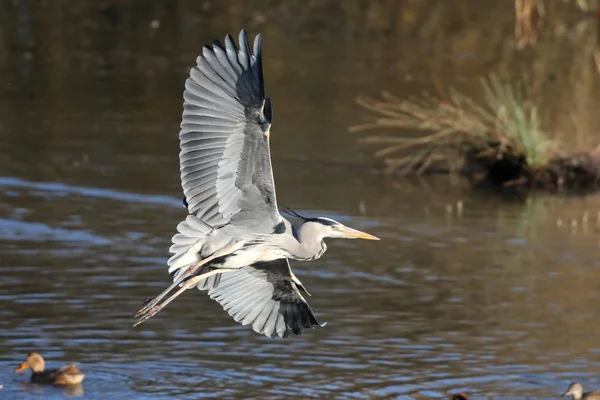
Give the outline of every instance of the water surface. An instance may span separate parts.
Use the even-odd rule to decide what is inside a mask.
[[[369,149],[359,146],[346,127],[365,118],[353,101],[360,93],[375,94],[384,88],[402,96],[456,85],[475,94],[479,77],[492,70],[518,78],[524,64],[537,61],[534,89],[543,95],[556,130],[570,128],[574,112],[584,134],[600,129],[600,122],[590,116],[600,100],[591,53],[595,44],[595,22],[583,22],[573,9],[548,6],[549,20],[536,48],[516,51],[512,4],[464,0],[451,2],[377,2],[265,2],[250,10],[243,2],[87,2],[70,3],[21,1],[4,4],[1,11],[0,90],[0,270],[0,398],[62,398],[66,395],[82,395],[86,398],[313,398],[443,398],[456,391],[500,398],[554,398],[573,380],[583,381],[586,387],[599,387],[600,359],[598,305],[600,301],[598,217],[599,197],[504,196],[472,191],[462,182],[444,177],[410,180],[374,174]],[[218,305],[196,290],[187,293],[153,319],[133,330],[131,317],[143,301],[168,285],[167,252],[176,224],[185,216],[178,178],[177,139],[184,76],[203,44],[243,27],[264,33],[266,81],[276,111],[271,141],[279,201],[306,213],[327,215],[383,238],[382,242],[330,241],[327,254],[315,263],[291,263],[312,296],[308,299],[317,317],[329,325],[286,340],[270,340],[234,323]],[[69,391],[32,386],[12,371],[32,349],[41,351],[51,366],[76,360],[88,376],[82,388]]]

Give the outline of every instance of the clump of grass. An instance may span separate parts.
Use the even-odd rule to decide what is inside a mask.
[[[575,154],[564,154],[558,151],[560,144],[543,129],[537,108],[514,87],[503,83],[495,75],[482,80],[483,100],[481,105],[458,91],[451,89],[447,100],[425,94],[420,97],[403,100],[385,92],[380,100],[364,97],[357,99],[358,103],[376,116],[373,120],[365,124],[353,126],[349,129],[354,132],[386,128],[396,128],[385,133],[363,137],[362,142],[378,145],[382,147],[374,154],[384,160],[389,171],[420,174],[427,171],[460,171],[476,183],[509,186],[522,186],[558,190],[565,189],[586,191],[600,189],[600,146],[588,151]]]
[[[495,109],[496,121],[495,130],[510,139],[519,152],[523,154],[528,165],[534,169],[538,168],[546,164],[554,153],[554,142],[542,128],[537,109],[531,102],[525,101],[520,92],[516,91],[511,85],[501,83],[496,76],[492,75],[486,80],[482,80],[486,103],[492,113]]]
[[[463,169],[467,160],[512,160],[516,163],[525,163],[528,168],[536,169],[542,166],[555,155],[556,144],[543,129],[535,106],[524,100],[520,92],[510,85],[501,83],[495,75],[482,80],[485,103],[480,105],[469,97],[451,88],[447,101],[425,94],[419,98],[403,100],[384,92],[380,100],[364,97],[357,99],[358,104],[371,111],[376,117],[373,121],[349,128],[354,132],[383,128],[399,128],[413,133],[413,135],[370,135],[361,140],[366,143],[384,145],[375,155],[384,158],[389,170],[399,170],[404,173],[414,172],[421,173],[442,164],[451,170]],[[417,137],[414,132],[421,132]]]

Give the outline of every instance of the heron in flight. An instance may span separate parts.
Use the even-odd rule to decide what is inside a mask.
[[[256,36],[252,52],[246,32],[242,30],[239,35],[239,49],[229,34],[223,44],[215,40],[212,47],[205,46],[185,84],[183,114],[180,133],[180,168],[184,199],[189,215],[177,227],[170,249],[172,255],[168,262],[173,284],[156,297],[148,301],[137,313],[135,326],[153,316],[185,291],[196,286],[215,300],[239,323],[252,326],[253,330],[270,337],[287,337],[289,333],[300,334],[302,328],[321,326],[303,296],[307,291],[291,270],[288,259],[307,261],[316,260],[327,250],[323,238],[335,238],[379,240],[374,236],[348,227],[330,218],[306,218],[288,209],[288,214],[294,217],[294,225],[281,215],[277,205],[269,145],[272,110],[270,100],[265,94],[262,64],[262,42],[260,34]]]

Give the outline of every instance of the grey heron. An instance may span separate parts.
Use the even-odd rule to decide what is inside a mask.
[[[307,261],[319,259],[327,249],[323,238],[338,238],[378,240],[375,236],[348,227],[332,219],[323,217],[307,218],[293,212],[295,226],[281,215],[277,205],[269,145],[272,112],[270,100],[265,94],[262,65],[262,42],[260,33],[256,36],[252,52],[246,32],[242,30],[239,35],[239,49],[230,35],[225,36],[224,45],[215,40],[212,47],[205,46],[185,83],[184,108],[179,136],[181,182],[189,215],[178,226],[169,251],[173,254],[167,263],[174,283],[156,297],[146,303],[137,313],[135,326],[153,316],[183,292],[196,286],[218,302],[239,323],[251,326],[256,332],[272,337],[287,337],[289,333],[300,334],[302,329],[320,326],[303,296],[307,291],[291,270],[288,259]],[[166,297],[178,286],[177,291]]]

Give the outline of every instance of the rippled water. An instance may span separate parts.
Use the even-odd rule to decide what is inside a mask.
[[[565,383],[574,378],[593,381],[598,370],[597,306],[600,296],[594,274],[600,263],[596,233],[552,225],[551,210],[569,208],[576,219],[582,201],[553,201],[537,198],[526,202],[506,203],[448,188],[449,193],[435,195],[420,188],[390,190],[380,182],[356,184],[364,194],[369,216],[349,216],[323,211],[382,237],[382,243],[332,242],[326,258],[312,264],[292,264],[311,293],[310,304],[327,326],[287,340],[269,340],[233,323],[219,306],[200,293],[190,292],[139,329],[131,329],[132,314],[144,299],[158,292],[168,282],[164,264],[172,226],[184,212],[177,198],[54,184],[40,184],[12,178],[0,180],[2,194],[1,254],[2,264],[0,327],[3,339],[0,366],[4,393],[60,393],[55,389],[32,388],[10,372],[30,349],[41,349],[52,363],[77,360],[88,375],[84,388],[88,398],[131,395],[196,397],[202,395],[245,397],[273,395],[373,397],[406,395],[439,398],[449,391],[464,389],[476,393],[549,396],[562,390]],[[387,211],[383,203],[403,204],[402,211]],[[445,208],[463,202],[462,216]],[[388,189],[387,195],[371,195]],[[305,191],[318,189],[305,184]]]
[[[349,10],[343,26],[337,2],[298,17],[292,1],[260,13],[233,2],[222,4],[180,1],[145,7],[145,3],[81,2],[80,8],[51,3],[20,1],[3,8],[4,36],[0,73],[7,84],[0,92],[0,364],[0,399],[81,395],[87,398],[313,398],[444,398],[456,390],[472,393],[475,398],[555,398],[574,380],[599,389],[600,357],[598,306],[600,302],[598,215],[600,198],[523,197],[474,192],[446,176],[412,181],[380,177],[370,169],[371,160],[345,128],[358,120],[354,96],[384,88],[416,94],[442,75],[448,82],[475,85],[463,67],[482,61],[478,46],[468,52],[469,23],[504,10],[493,23],[502,23],[513,10],[491,1],[488,7],[472,5],[464,20],[448,13],[448,42],[432,43],[402,26],[389,28],[397,35],[392,53],[381,52],[390,34],[372,27],[361,33]],[[178,181],[177,138],[184,74],[204,42],[244,26],[265,32],[266,76],[275,111],[272,144],[279,201],[306,213],[327,215],[383,238],[381,242],[329,241],[326,256],[313,263],[292,262],[292,267],[313,296],[308,299],[318,319],[329,325],[286,340],[271,340],[238,325],[215,303],[198,291],[189,291],[153,319],[133,330],[131,317],[144,300],[167,286],[166,253],[176,225],[185,215]],[[51,367],[76,360],[87,375],[83,387],[69,390],[34,386],[12,371],[32,349],[41,351]],[[448,68],[423,74],[427,54],[447,64]],[[445,11],[442,2],[436,2],[431,15]],[[588,92],[588,99],[598,99],[597,90]],[[154,19],[162,22],[157,30],[149,25]]]

